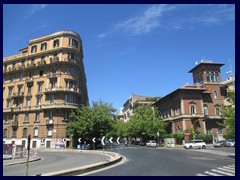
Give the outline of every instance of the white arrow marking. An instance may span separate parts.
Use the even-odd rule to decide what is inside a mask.
[[[120,137],[117,138],[117,143],[120,144],[119,141]]]
[[[110,143],[113,143],[112,139],[114,138],[112,137],[109,139]]]
[[[91,140],[95,143],[96,142],[95,139],[95,137]]]
[[[105,145],[104,141],[105,137],[104,135],[101,141],[102,145]]]
[[[78,142],[81,142],[81,138],[80,139],[79,137]]]

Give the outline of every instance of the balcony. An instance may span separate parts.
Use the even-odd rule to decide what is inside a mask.
[[[42,105],[42,109],[60,109],[64,108],[69,109],[77,109],[79,108],[79,104],[73,103],[48,103],[48,104],[46,103]]]
[[[3,108],[3,112],[5,113],[8,112],[12,112],[12,108],[8,107],[9,108]]]
[[[12,108],[13,110],[13,112],[17,112],[21,111],[22,107],[21,109],[21,106],[16,107]]]
[[[23,97],[24,96],[24,92],[14,92],[12,98],[16,98]]]
[[[11,126],[13,127],[17,127],[18,125],[18,121],[12,121],[12,122]]]
[[[37,61],[37,66],[42,66],[46,65],[46,63],[45,59],[41,59],[38,63]]]
[[[61,74],[59,73],[50,73],[46,75],[48,76],[46,77],[51,78],[56,78]]]
[[[53,57],[55,58],[50,58],[50,63],[52,64],[58,62],[59,62],[59,58],[57,57]]]
[[[63,92],[71,92],[76,93],[80,95],[80,89],[78,88],[73,88],[65,87],[59,86],[61,87],[53,88],[46,88],[44,93],[48,93]]]
[[[31,110],[31,106],[25,106],[24,108],[23,106],[23,111],[30,111]]]
[[[32,63],[28,63],[27,66],[27,68],[32,68],[36,66],[36,64]]]

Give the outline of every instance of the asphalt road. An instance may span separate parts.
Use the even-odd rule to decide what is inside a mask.
[[[88,176],[194,176],[216,168],[235,164],[235,158],[225,157],[213,154],[204,153],[197,149],[191,150],[186,150],[182,148],[171,149],[163,148],[151,148],[139,146],[130,146],[127,148],[122,147],[119,151],[122,155],[126,157],[126,161],[119,165],[94,173],[88,174]],[[89,154],[72,152],[39,152],[39,156],[42,157],[42,160],[30,163],[29,166],[28,175],[32,176],[44,173],[68,169],[102,161],[102,155]],[[18,164],[20,165],[4,166],[3,169],[3,176],[26,176],[26,164]],[[236,148],[208,148],[214,152],[215,151],[234,152]],[[118,149],[112,149],[113,152],[118,152]]]
[[[28,174],[29,176],[33,176],[38,175],[44,173],[56,171],[73,168],[90,164],[102,161],[103,160],[103,156],[102,155],[94,154],[89,154],[77,152],[64,152],[58,151],[60,152],[38,152],[38,156],[42,158],[42,160],[29,163]],[[9,166],[4,166],[3,169],[3,176],[26,176],[26,164],[24,163],[25,164],[20,164]],[[107,159],[110,157],[104,157]]]
[[[127,158],[126,162],[118,166],[102,171],[96,173],[88,174],[88,176],[195,176],[198,174],[202,174],[206,171],[211,171],[212,169],[235,164],[235,158],[227,157],[211,154],[201,152],[197,149],[193,150],[177,149],[153,148],[141,147],[130,147],[128,148],[120,149],[120,153]],[[228,149],[229,151],[233,151],[235,149]],[[222,149],[216,149],[221,150]]]

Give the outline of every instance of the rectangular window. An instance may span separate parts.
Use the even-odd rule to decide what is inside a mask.
[[[46,50],[47,44],[48,43],[42,43],[41,46],[41,51]]]
[[[17,122],[18,120],[18,114],[15,114],[14,121]]]
[[[11,100],[7,100],[7,108],[10,108],[11,106]]]
[[[29,114],[27,114],[29,113],[25,114],[25,117],[24,122],[29,122]]]
[[[51,95],[50,98],[50,103],[54,103],[54,95]]]
[[[59,47],[59,40],[57,39],[58,40],[54,40],[53,48],[54,47]]]
[[[38,122],[39,122],[39,118],[40,114],[38,113],[36,113],[35,116],[35,121]]]
[[[37,105],[36,103],[37,106],[41,105],[41,97],[37,97]]]
[[[27,128],[24,128],[23,131],[23,137],[25,137],[26,139],[27,135]]]
[[[40,78],[42,75],[43,77],[43,71],[42,69],[39,73]]]
[[[22,81],[23,77],[23,74],[20,74],[19,80]]]
[[[52,120],[53,118],[53,111],[50,111],[49,114],[49,119]]]
[[[29,85],[27,88],[27,94],[31,94],[31,87]]]
[[[48,136],[52,136],[52,127],[49,127],[48,132],[47,136],[48,134]]]
[[[33,53],[37,52],[37,46],[35,45],[34,44],[31,48],[31,53]]]
[[[9,115],[7,114],[6,116],[5,123],[9,123]]]
[[[9,90],[8,95],[11,96],[12,96],[12,91],[13,87],[9,87]]]
[[[14,77],[12,75],[10,78],[10,82],[13,82],[14,81]]]
[[[38,136],[38,128],[36,126],[34,129],[34,136]]]
[[[42,83],[38,83],[38,92],[42,92]]]
[[[65,95],[65,103],[69,102],[68,101],[68,95]]]
[[[26,107],[29,107],[30,105],[30,99],[27,99],[26,102]]]

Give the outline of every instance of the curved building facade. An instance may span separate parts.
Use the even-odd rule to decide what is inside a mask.
[[[31,148],[36,148],[43,147],[47,148],[66,147],[71,146],[71,140],[66,133],[66,127],[71,118],[69,116],[72,109],[76,109],[80,108],[81,104],[88,105],[89,103],[88,97],[86,76],[84,68],[82,42],[80,36],[76,33],[72,31],[59,31],[52,34],[32,39],[28,42],[28,46],[21,49],[19,54],[3,58],[3,143],[10,144],[23,144],[25,149],[27,145],[27,136],[31,134]]]

